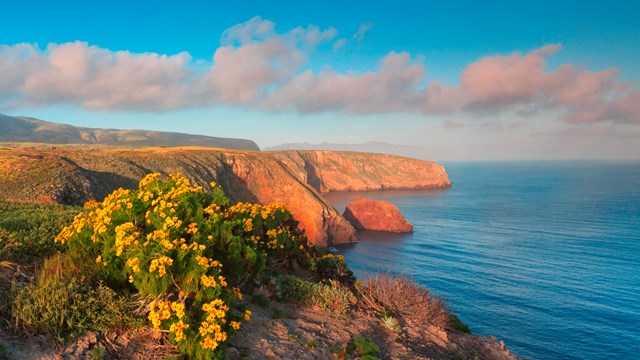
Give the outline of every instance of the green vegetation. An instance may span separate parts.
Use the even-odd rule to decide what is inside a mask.
[[[96,347],[90,350],[92,360],[102,360],[105,356],[106,352],[104,348],[100,347]]]
[[[140,181],[138,191],[117,190],[100,203],[92,202],[57,237],[57,241],[67,245],[69,253],[78,258],[91,259],[97,277],[116,289],[130,288],[149,300],[148,318],[155,329],[168,331],[170,340],[185,354],[193,359],[220,358],[227,338],[238,330],[242,322],[250,319],[251,311],[239,313],[237,305],[242,296],[240,289],[236,285],[263,278],[266,271],[286,272],[292,261],[312,267],[323,259],[315,259],[316,250],[309,247],[304,233],[300,231],[290,212],[280,204],[263,205],[244,203],[229,206],[229,200],[218,186],[211,184],[211,192],[192,186],[187,179],[179,175],[172,175],[163,181],[158,174],[150,174]],[[254,293],[253,301],[261,306],[268,307],[268,297]],[[331,301],[328,295],[321,298]]]
[[[279,308],[274,308],[272,312],[272,318],[274,319],[278,319],[282,318],[283,314],[284,314],[283,309]]]
[[[307,303],[311,297],[313,290],[313,283],[311,283],[295,276],[283,274],[277,277],[275,281],[276,296],[278,300],[290,303]]]
[[[269,306],[269,301],[268,297],[262,294],[259,294],[257,293],[253,295],[251,299],[251,302],[265,308]]]
[[[51,255],[65,248],[54,242],[56,235],[67,225],[71,223],[74,217],[79,211],[78,207],[55,205],[41,205],[0,202],[0,261],[5,260],[23,263],[27,263],[43,257]]]
[[[369,339],[365,338],[361,336],[355,336],[352,340],[348,347],[349,352],[351,352],[361,357],[368,356],[375,359],[374,355],[380,351],[379,346]]]
[[[471,334],[472,332],[469,326],[464,323],[454,314],[450,314],[449,317],[449,322],[448,324],[450,329],[461,332]]]
[[[60,340],[81,336],[91,331],[105,332],[113,327],[129,327],[138,324],[127,308],[128,299],[117,294],[111,289],[103,284],[99,284],[95,289],[90,284],[82,282],[67,282],[62,279],[56,279],[55,281],[37,282],[15,289],[11,297],[13,301],[11,311],[12,317],[22,331],[32,334],[44,334]]]
[[[381,319],[381,323],[384,328],[394,333],[399,333],[402,331],[400,326],[396,318],[391,315],[383,315]]]
[[[92,332],[103,334],[115,329],[142,327],[149,323],[190,359],[214,359],[222,357],[226,341],[252,316],[246,301],[242,302],[242,290],[252,295],[251,302],[265,308],[269,307],[270,299],[254,288],[266,289],[279,301],[314,307],[333,316],[343,316],[353,309],[360,309],[382,315],[380,322],[384,328],[397,333],[401,331],[398,320],[421,324],[433,324],[464,332],[471,332],[456,316],[450,313],[444,301],[405,277],[376,276],[358,284],[341,256],[324,253],[310,244],[289,211],[281,204],[262,205],[241,203],[232,206],[220,187],[212,183],[210,192],[194,186],[180,174],[163,178],[158,174],[151,174],[141,180],[137,190],[117,190],[100,202],[88,202],[83,209],[77,207],[0,203],[0,282],[0,319],[13,331],[31,335],[42,334],[57,341],[70,340]],[[357,336],[336,351],[338,358],[376,359],[380,347],[371,340]],[[96,360],[105,357],[105,348],[93,348],[90,356]],[[285,311],[273,306],[271,318],[280,319]],[[301,342],[309,350],[318,348],[317,340]]]
[[[276,278],[276,297],[281,301],[316,306],[322,310],[334,315],[343,315],[347,313],[352,304],[355,304],[356,299],[351,291],[343,287],[338,281],[330,279],[323,283],[312,283],[291,275],[281,275]]]
[[[337,281],[332,280],[328,280],[328,284],[314,284],[311,299],[311,304],[317,306],[324,311],[339,316],[346,314],[351,306],[351,305],[355,303],[355,299],[351,291],[342,287]]]

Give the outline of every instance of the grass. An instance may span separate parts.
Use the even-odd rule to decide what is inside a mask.
[[[61,250],[63,246],[54,243],[54,239],[63,227],[71,223],[74,217],[79,211],[79,207],[56,205],[37,205],[33,204],[0,202],[0,261],[5,260],[23,263],[27,263],[43,257],[51,255]]]
[[[124,294],[120,295],[105,285],[94,280],[90,266],[74,259],[68,254],[57,254],[45,261],[35,281],[22,286],[15,285],[8,294],[12,321],[18,331],[28,334],[41,334],[48,335],[57,340],[76,338],[92,331],[103,333],[114,327],[136,327],[144,324],[144,320],[135,317],[129,307],[130,299]]]

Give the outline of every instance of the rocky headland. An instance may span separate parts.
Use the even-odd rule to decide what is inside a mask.
[[[197,147],[162,148],[164,147],[102,149],[87,147],[0,147],[0,200],[51,204],[56,203],[80,205],[92,199],[100,200],[117,188],[135,188],[139,179],[151,172],[184,174],[193,182],[207,189],[213,180],[222,186],[233,202],[283,203],[288,207],[312,241],[320,246],[357,241],[355,229],[321,194],[334,191],[363,191],[387,189],[443,188],[451,185],[445,169],[437,163],[389,155],[330,151],[288,151],[268,152],[225,150]]]

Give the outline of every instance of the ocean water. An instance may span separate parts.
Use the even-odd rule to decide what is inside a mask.
[[[498,336],[516,354],[537,359],[640,359],[640,162],[582,162],[504,162],[444,163],[453,185],[451,189],[422,191],[384,191],[327,195],[341,213],[349,202],[359,197],[387,200],[396,205],[414,226],[414,234],[394,235],[372,232],[360,232],[361,243],[343,246],[339,249],[356,275],[387,271],[412,275],[419,282],[447,298],[459,316],[477,334]]]

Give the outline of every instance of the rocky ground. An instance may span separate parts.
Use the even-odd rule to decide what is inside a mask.
[[[347,346],[354,336],[362,336],[375,342],[381,348],[376,357],[384,359],[518,359],[501,343],[496,343],[495,338],[445,331],[436,327],[420,328],[407,324],[400,333],[394,333],[384,328],[377,317],[362,310],[355,310],[344,317],[335,317],[318,309],[274,302],[265,307],[258,306],[247,301],[247,306],[252,312],[252,319],[230,340],[226,355],[231,359],[358,359],[357,355],[350,353]],[[105,348],[105,359],[162,359],[177,354],[176,350],[168,344],[164,336],[149,329],[115,331],[105,337],[99,337],[94,334],[64,345],[52,343],[40,336],[26,338],[0,333],[0,342],[6,348],[8,359],[92,359],[92,349]],[[282,309],[282,318],[273,319],[274,309]]]

